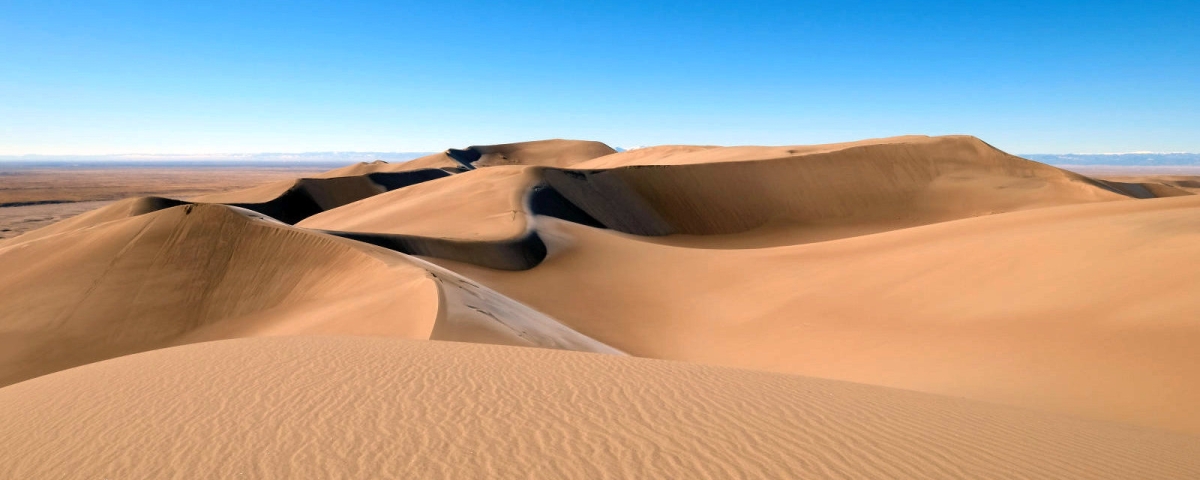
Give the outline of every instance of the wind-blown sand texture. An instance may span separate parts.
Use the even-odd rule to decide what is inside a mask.
[[[1192,478],[1200,474],[1200,285],[1200,205],[1187,178],[1093,178],[1012,156],[975,138],[910,136],[827,145],[784,147],[663,146],[618,153],[599,142],[556,140],[452,149],[401,164],[365,163],[236,191],[187,198],[133,197],[0,243],[0,431],[0,469],[20,477],[81,476],[150,477],[598,477],[703,478],[755,477],[889,477]]]
[[[149,352],[64,371],[0,390],[0,409],[24,413],[7,420],[0,442],[3,470],[19,478],[41,478],[67,471],[83,477],[337,478],[768,478],[982,478],[1186,478],[1200,475],[1200,443],[1185,435],[1074,419],[932,395],[811,378],[647,360],[519,348],[433,342],[311,337],[305,338],[232,340]]]

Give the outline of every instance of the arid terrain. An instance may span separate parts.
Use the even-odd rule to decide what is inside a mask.
[[[72,216],[104,206],[116,200],[140,196],[172,196],[185,197],[244,188],[264,183],[317,173],[327,169],[311,165],[287,166],[237,165],[175,166],[159,164],[110,166],[102,163],[66,165],[27,164],[15,166],[0,162],[0,239],[10,238]]]
[[[0,383],[0,471],[13,478],[1200,478],[1200,253],[1200,177],[1195,172],[1124,169],[1067,170],[1013,156],[971,136],[905,136],[826,145],[729,147],[666,145],[620,152],[595,141],[553,140],[456,148],[403,163],[362,163],[329,170],[276,168],[19,171],[0,176]]]

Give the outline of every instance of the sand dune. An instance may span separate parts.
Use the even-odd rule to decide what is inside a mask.
[[[464,240],[501,240],[519,236],[526,232],[525,198],[529,190],[540,181],[536,170],[520,166],[504,166],[479,169],[393,191],[318,214],[299,222],[296,226],[325,230],[412,235]]]
[[[396,163],[391,163],[381,160],[370,162],[361,162],[311,176],[315,178],[330,178],[359,176],[377,173],[395,173],[429,169],[443,170],[451,173],[455,173],[466,170],[457,162],[443,152],[428,155],[408,161]]]
[[[2,245],[12,245],[31,241],[65,232],[93,227],[105,223],[130,217],[136,216],[187,203],[183,201],[159,197],[139,197],[121,200],[105,206],[27,233],[9,241]]]
[[[542,217],[537,221],[551,253],[542,264],[526,272],[503,272],[442,260],[437,262],[548,314],[594,338],[635,355],[781,371],[913,389],[1200,433],[1200,376],[1195,346],[1200,344],[1200,323],[1188,312],[1200,311],[1200,272],[1179,263],[1179,259],[1200,257],[1200,196],[1066,206],[969,219],[829,242],[752,250],[703,250],[652,244],[635,237]]]
[[[41,478],[67,472],[84,477],[138,478],[168,476],[231,478],[599,478],[1188,478],[1200,475],[1200,442],[1194,437],[1054,416],[943,397],[833,381],[649,360],[518,348],[415,341],[310,337],[232,340],[149,352],[78,368],[0,389],[0,409],[23,412],[0,419],[0,468],[18,478]]]
[[[529,192],[539,181],[535,168],[517,166],[502,166],[477,169],[435,181],[397,190],[309,217],[296,225],[381,246],[404,253],[452,259],[500,269],[517,270],[530,268],[544,259],[545,247],[529,226],[525,204]]]
[[[405,162],[392,164],[384,161],[364,162],[333,170],[317,176],[323,178],[366,175],[372,173],[409,171],[420,169],[441,169],[455,173],[480,167],[503,165],[533,165],[565,167],[617,152],[601,142],[557,139],[506,144],[470,146],[462,149],[451,149]]]
[[[148,349],[203,340],[248,336],[317,333],[452,339],[616,352],[571,331],[551,319],[432,265],[360,243],[294,229],[243,210],[218,205],[181,205],[139,215],[138,208],[161,206],[162,199],[142,199],[89,214],[78,222],[92,225],[33,238],[20,237],[0,248],[0,264],[5,265],[5,275],[0,276],[0,353],[0,385],[65,368]],[[125,211],[131,216],[94,223]]]
[[[473,146],[461,150],[451,149],[446,152],[460,162],[475,168],[505,165],[531,165],[555,167],[568,167],[600,157],[616,153],[614,149],[602,143],[593,141],[565,140],[548,140],[495,145]]]
[[[741,248],[796,244],[835,239],[988,214],[1057,205],[1126,199],[1134,196],[1111,186],[1076,174],[1005,154],[972,137],[904,137],[815,147],[649,148],[602,157],[580,166],[637,153],[638,162],[670,161],[679,163],[656,167],[629,166],[602,171],[511,166],[484,168],[390,193],[314,215],[298,225],[333,232],[353,232],[349,237],[409,253],[470,262],[501,269],[526,269],[540,262],[546,248],[531,229],[529,214],[544,214],[642,236],[667,236],[661,242],[705,248]]]
[[[130,199],[0,242],[0,412],[0,470],[17,477],[90,476],[412,477],[911,478],[1191,478],[1200,475],[1200,375],[1199,271],[1189,266],[1200,256],[1200,200],[1192,178],[1122,177],[1093,178],[1008,155],[973,137],[908,136],[828,145],[781,147],[661,146],[619,153],[598,142],[554,140],[451,149],[401,164],[362,163],[291,181],[185,200],[151,197]]]
[[[658,156],[642,154],[633,165],[648,164],[655,166],[626,166],[609,170],[569,171],[546,174],[550,185],[603,224],[620,231],[642,235],[682,234],[691,235],[733,234],[761,228],[782,234],[758,237],[780,245],[866,233],[1015,210],[1129,198],[1086,177],[1005,154],[972,137],[901,137],[827,146],[786,148],[794,154],[781,156],[783,147],[747,147],[709,148],[683,154]],[[576,167],[628,165],[632,162],[606,161],[602,158]],[[611,156],[616,157],[641,152],[637,150]]]
[[[1200,193],[1200,177],[1183,175],[1143,175],[1139,176],[1101,176],[1097,178],[1110,184],[1127,185],[1131,184],[1148,190],[1155,196],[1161,197],[1168,196],[1179,196],[1182,192],[1194,194]]]
[[[389,191],[448,176],[448,172],[438,169],[419,169],[399,172],[374,172],[360,175],[322,178],[305,178],[292,181],[278,182],[244,190],[208,195],[192,198],[193,202],[226,204],[252,210],[269,216],[285,223],[293,224],[318,213],[345,205]]]

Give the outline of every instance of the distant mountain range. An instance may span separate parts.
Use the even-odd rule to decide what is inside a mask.
[[[104,155],[16,155],[0,156],[0,165],[64,165],[83,164],[126,165],[130,166],[167,163],[177,165],[240,164],[267,164],[271,165],[302,164],[339,165],[380,160],[391,162],[402,162],[430,154],[432,152],[303,152],[299,153],[201,154],[126,154]]]
[[[1136,153],[1088,154],[1022,154],[1018,156],[1053,165],[1095,165],[1118,166],[1181,166],[1200,165],[1200,153]]]
[[[50,164],[101,163],[111,165],[133,165],[168,162],[179,164],[201,165],[208,164],[321,164],[340,165],[378,160],[390,162],[401,162],[427,155],[434,152],[304,152],[300,153],[200,154],[129,154],[107,155],[16,155],[0,156],[0,163],[11,165],[18,164]],[[1044,163],[1055,165],[1159,166],[1200,166],[1200,153],[1158,153],[1137,152],[1131,153],[1083,154],[1020,154],[1019,156]],[[627,150],[618,146],[617,151]]]

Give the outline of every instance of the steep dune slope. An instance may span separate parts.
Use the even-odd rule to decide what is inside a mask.
[[[244,190],[208,195],[192,198],[193,202],[226,204],[252,210],[289,224],[293,224],[313,215],[389,191],[398,189],[451,175],[447,171],[436,169],[418,169],[398,172],[376,172],[353,176],[318,178],[304,178],[293,181],[278,182]]]
[[[267,333],[326,332],[428,338],[438,314],[438,291],[424,269],[400,261],[388,264],[339,239],[312,235],[248,217],[224,206],[185,205],[0,248],[0,264],[5,265],[5,275],[0,276],[0,353],[0,385],[72,366],[195,339],[226,338]]]
[[[723,163],[684,162],[680,165],[589,170],[512,166],[487,167],[367,199],[310,217],[297,225],[329,231],[354,232],[354,238],[410,253],[471,262],[495,268],[524,269],[536,265],[544,255],[544,246],[531,231],[529,214],[545,214],[643,236],[660,236],[659,243],[712,248],[741,248],[796,244],[854,236],[981,215],[1049,206],[1132,198],[1086,177],[1005,154],[972,137],[904,137],[844,145],[808,147],[730,147],[731,153],[715,156],[727,149],[712,147],[668,147],[665,158],[706,153],[702,160],[737,158]],[[804,153],[782,158],[752,159],[756,155],[776,155],[781,148]]]
[[[138,197],[124,199],[105,206],[21,235],[0,245],[14,245],[70,231],[88,228],[112,221],[140,215],[188,203],[183,201],[159,197]]]
[[[146,478],[176,473],[224,478],[599,478],[1191,478],[1200,475],[1200,442],[1194,437],[1048,415],[951,398],[825,380],[640,359],[507,347],[382,339],[306,338],[230,340],[156,351],[93,364],[0,389],[0,410],[21,413],[0,419],[0,469],[18,478],[41,478],[67,472],[85,477]]]
[[[56,233],[0,246],[0,265],[6,266],[0,289],[0,385],[94,361],[175,344],[258,335],[333,334],[464,340],[618,353],[565,327],[548,317],[432,265],[384,249],[292,228],[233,207],[200,204],[177,206]]]
[[[1200,311],[1200,272],[1181,259],[1200,258],[1200,196],[1057,207],[963,220],[828,242],[755,250],[702,250],[651,244],[634,237],[546,218],[537,221],[551,253],[540,266],[525,272],[503,272],[447,261],[439,263],[557,318],[580,331],[634,355],[748,367],[900,387],[1200,433],[1200,367],[1194,346],[1200,345],[1200,324],[1191,312]]]
[[[654,166],[741,162],[827,154],[841,152],[848,156],[860,155],[863,148],[892,158],[899,154],[894,150],[934,148],[944,150],[949,144],[962,143],[987,145],[987,150],[996,150],[974,136],[964,135],[930,136],[920,135],[907,135],[828,144],[781,146],[732,146],[728,147],[710,146],[667,145],[630,150],[601,157],[574,165],[578,169],[607,169],[631,166]]]
[[[526,206],[528,194],[539,182],[536,168],[520,166],[499,166],[478,169],[349,204],[308,218],[296,225],[385,247],[399,252],[459,260],[495,268],[515,270],[527,269],[539,263],[545,254],[545,246],[530,228]]]
[[[587,162],[567,171],[547,171],[546,177],[552,187],[603,224],[620,231],[642,235],[723,235],[762,230],[741,238],[711,239],[713,246],[732,245],[752,237],[769,244],[789,244],[863,234],[1001,212],[1050,206],[1130,198],[1084,176],[1005,154],[973,137],[901,137],[827,146],[706,148],[674,155],[638,157],[638,162],[664,161],[665,165],[627,166],[605,170],[582,170],[590,165],[616,166],[624,162]],[[784,148],[795,154],[779,156]]]
[[[298,223],[300,227],[326,230],[411,235],[466,240],[501,240],[524,235],[526,231],[525,197],[531,188],[540,181],[536,169],[520,166],[501,166],[479,169],[393,191],[317,214]]]
[[[600,157],[616,153],[614,149],[600,142],[555,139],[547,140],[494,145],[472,146],[462,150],[451,149],[447,152],[452,156],[476,168],[503,165],[528,165],[558,167],[568,167]]]

